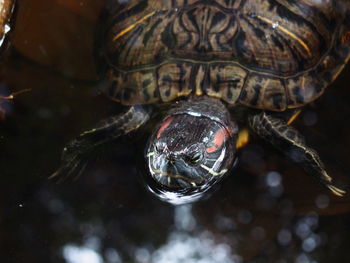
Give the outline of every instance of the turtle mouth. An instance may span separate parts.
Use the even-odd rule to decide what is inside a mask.
[[[169,161],[164,158],[158,157],[158,161],[151,157],[154,157],[149,155],[148,160],[148,169],[153,179],[162,185],[169,188],[174,189],[191,189],[198,188],[204,185],[207,180],[202,176],[198,172],[195,167],[187,167],[183,162],[178,160],[174,161]]]
[[[176,173],[165,171],[158,170],[153,168],[154,169],[150,169],[152,177],[161,184],[171,188],[180,188],[182,189],[197,188],[203,185],[205,181],[205,179],[201,177],[194,178],[190,178],[186,176]]]

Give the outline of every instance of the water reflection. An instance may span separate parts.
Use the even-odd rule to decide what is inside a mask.
[[[220,184],[224,181],[226,176],[232,173],[238,164],[238,158],[235,158],[234,162],[230,170],[227,174],[218,178],[215,178],[215,180],[211,180],[200,186],[194,188],[184,189],[172,189],[165,186],[157,182],[150,174],[149,170],[145,165],[145,160],[140,158],[139,159],[139,165],[138,167],[140,171],[139,173],[148,191],[155,195],[159,199],[165,202],[175,205],[179,205],[193,203],[208,198],[220,188]]]
[[[316,197],[315,202],[316,206],[321,209],[324,209],[328,207],[330,203],[329,197],[327,195],[321,194]]]
[[[84,246],[80,247],[72,245],[66,245],[63,249],[63,256],[67,263],[100,263],[104,262],[102,258],[93,248],[89,248],[89,246]]]
[[[203,198],[203,196],[207,194],[205,191],[201,191],[201,189],[199,189],[189,192],[183,192],[185,193],[180,192],[176,192],[169,190],[167,190],[160,186],[156,188],[152,188],[150,185],[146,185],[147,189],[153,194],[161,200],[165,202],[167,202],[174,205],[180,205],[195,202]]]
[[[146,170],[141,171],[143,180],[147,189],[159,199],[165,202],[175,205],[179,205],[192,203],[204,199],[208,198],[215,192],[216,192],[219,187],[219,185],[224,177],[219,180],[206,183],[199,187],[190,189],[178,190],[170,189],[156,182],[149,174]]]
[[[215,238],[215,234],[205,229],[198,225],[193,214],[191,205],[185,205],[181,206],[177,206],[174,211],[174,229],[168,233],[164,244],[154,250],[146,246],[133,248],[133,257],[132,262],[145,263],[147,262],[162,263],[166,262],[171,263],[188,262],[199,263],[212,263],[219,262],[236,263],[243,262],[241,257],[225,242],[218,242]],[[82,245],[67,244],[62,247],[62,254],[67,263],[100,263],[104,262],[115,263],[123,262],[123,261],[117,249],[109,248],[103,253],[101,250],[101,240],[95,236],[91,236],[86,239]],[[255,229],[256,234],[261,235],[262,229]]]
[[[157,245],[149,239],[144,242],[126,243],[127,250],[124,245],[114,247],[108,240],[108,234],[105,223],[85,223],[85,227],[81,228],[84,239],[81,244],[68,242],[61,247],[62,257],[69,263],[119,263],[124,262],[151,263],[177,263],[181,262],[200,263],[213,263],[270,262],[304,262],[308,263],[323,262],[318,255],[328,246],[329,236],[320,230],[320,221],[318,213],[311,212],[304,216],[300,216],[280,219],[281,227],[272,230],[269,222],[262,223],[260,219],[253,217],[251,210],[238,210],[233,217],[217,216],[214,225],[208,228],[203,225],[203,219],[193,205],[181,205],[173,208],[172,226],[169,231],[163,233],[162,242]],[[129,239],[125,236],[120,236],[121,239]],[[332,239],[338,234],[334,233]]]
[[[213,263],[218,262],[237,263],[242,262],[242,258],[238,255],[234,253],[229,245],[215,240],[215,235],[209,231],[205,230],[198,225],[192,213],[192,205],[184,205],[182,206],[176,206],[174,213],[174,225],[175,229],[169,233],[165,244],[154,251],[151,252],[144,248],[139,248],[138,251],[142,251],[142,255],[147,255],[146,259],[136,255],[135,261],[140,263],[147,262],[162,263],[166,262],[173,263],[187,262],[194,263]]]

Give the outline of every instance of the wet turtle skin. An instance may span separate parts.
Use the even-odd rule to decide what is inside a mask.
[[[107,67],[102,87],[108,97],[126,106],[126,113],[106,119],[70,142],[63,151],[62,164],[53,177],[60,176],[64,178],[81,173],[86,164],[87,156],[97,147],[140,128],[151,118],[151,109],[158,105],[166,105],[171,108],[167,115],[155,129],[148,143],[145,159],[152,178],[161,185],[176,191],[199,189],[204,191],[228,173],[234,162],[240,123],[246,123],[251,130],[301,165],[309,174],[313,175],[327,188],[336,195],[340,196],[346,193],[335,186],[316,151],[307,146],[301,134],[289,124],[288,118],[297,109],[317,99],[339,74],[350,58],[350,5],[348,1],[328,0],[149,0],[112,1],[107,6],[103,16],[103,25],[98,31],[98,54]],[[242,119],[235,119],[235,112],[244,108],[247,112]]]

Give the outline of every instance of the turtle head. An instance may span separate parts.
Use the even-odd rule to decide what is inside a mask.
[[[158,127],[156,128],[149,141],[146,152],[146,157],[149,171],[154,180],[163,186],[174,191],[190,191],[196,189],[202,189],[203,191],[213,184],[218,181],[232,168],[235,158],[235,141],[237,132],[237,128],[230,122],[231,125],[227,125],[220,121],[199,114],[187,113],[171,114],[164,118]]]

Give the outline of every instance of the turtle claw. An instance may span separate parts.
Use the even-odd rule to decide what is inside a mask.
[[[50,176],[49,179],[53,179],[60,183],[70,179],[74,180],[78,179],[85,169],[91,157],[88,157],[88,150],[86,154],[81,149],[87,150],[81,146],[85,144],[77,143],[76,140],[68,144],[64,149],[62,156],[62,164],[59,169]]]
[[[335,195],[341,197],[345,195],[346,193],[346,191],[336,187],[337,186],[331,185],[326,185],[327,188]]]
[[[263,138],[268,141],[278,149],[286,154],[290,158],[301,165],[308,174],[312,175],[325,187],[335,195],[340,197],[345,195],[346,191],[340,189],[333,185],[333,178],[328,174],[322,161],[316,151],[306,145],[303,136],[298,131],[283,120],[271,114],[264,112],[251,116],[249,121],[252,129]],[[293,122],[293,119],[297,116],[298,112],[293,116],[289,122]],[[286,149],[290,149],[287,152]]]
[[[87,165],[88,161],[86,159],[85,161],[81,161],[71,162],[68,164],[66,164],[61,167],[48,178],[48,179],[52,180],[56,180],[57,183],[62,183],[70,179],[74,181],[78,179],[85,169]]]
[[[328,175],[328,173],[324,170],[323,170],[319,179],[321,179],[321,183],[325,185],[325,187],[331,191],[334,195],[341,197],[345,195],[346,193],[346,191],[339,188],[335,186],[334,185],[332,181],[333,181],[332,177]],[[322,169],[324,169],[323,167]]]
[[[48,178],[53,179],[58,178],[59,183],[69,178],[76,180],[83,172],[88,163],[93,159],[95,159],[98,149],[102,149],[101,146],[119,137],[138,129],[141,126],[149,120],[151,112],[149,107],[145,108],[137,105],[135,106],[131,106],[126,112],[119,115],[110,117],[97,124],[94,128],[82,133],[78,137],[67,144],[63,151],[61,161],[61,165],[59,169]]]

